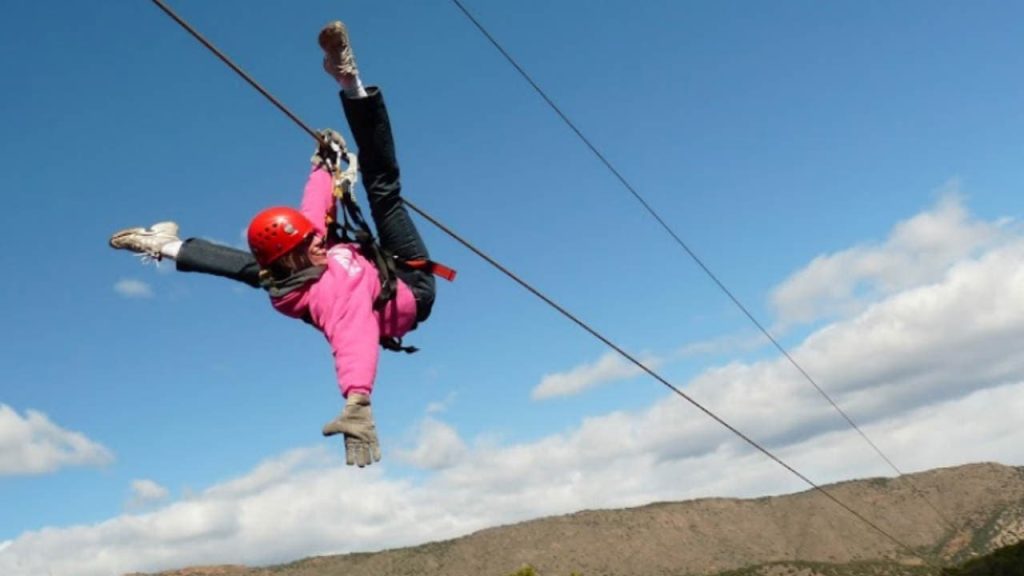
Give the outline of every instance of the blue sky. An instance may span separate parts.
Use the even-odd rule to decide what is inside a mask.
[[[272,312],[263,293],[219,279],[145,265],[105,244],[117,229],[174,218],[184,233],[240,246],[249,217],[267,205],[298,201],[312,148],[309,138],[148,2],[20,3],[8,7],[1,36],[0,185],[8,203],[0,218],[4,238],[0,399],[0,566],[5,574],[108,574],[204,563],[270,563],[321,553],[373,550],[455,536],[488,526],[581,509],[710,496],[746,496],[799,490],[805,487],[656,383],[625,368],[605,348],[426,223],[420,227],[435,257],[459,269],[459,281],[441,286],[433,318],[409,338],[421,354],[384,357],[373,398],[385,459],[366,471],[340,465],[341,444],[319,438],[319,426],[340,408],[329,350],[318,333]],[[1024,120],[1018,52],[1022,6],[998,2],[530,2],[466,2],[468,6],[688,244],[905,471],[985,460],[1024,464],[1019,420],[1024,384],[1020,214]],[[179,1],[171,5],[312,126],[345,128],[332,82],[320,70],[316,33],[327,20],[348,22],[365,83],[382,85],[390,107],[408,196],[711,408],[821,482],[892,473],[764,339],[449,2],[302,3]],[[292,526],[286,510],[306,517]]]

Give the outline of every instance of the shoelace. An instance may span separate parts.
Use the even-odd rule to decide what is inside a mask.
[[[143,265],[147,265],[153,262],[158,268],[163,259],[163,255],[158,253],[143,252],[135,254],[139,259]]]

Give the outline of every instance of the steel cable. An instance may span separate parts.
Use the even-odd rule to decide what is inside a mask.
[[[539,85],[482,24],[469,11],[460,0],[450,0],[479,31],[503,56],[584,144],[673,239],[712,281],[771,343],[863,439],[886,464],[900,476],[905,476],[904,472],[897,466],[794,358],[719,278],[699,256],[668,224],[652,206],[546,93]],[[952,524],[923,493],[912,480],[908,478],[914,491],[918,494],[949,529],[954,529]]]

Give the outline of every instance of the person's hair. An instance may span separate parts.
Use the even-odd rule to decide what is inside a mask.
[[[308,255],[308,249],[315,235],[311,234],[291,250],[276,260],[267,267],[267,270],[272,277],[279,280],[286,278],[298,271],[305,269],[312,265]]]

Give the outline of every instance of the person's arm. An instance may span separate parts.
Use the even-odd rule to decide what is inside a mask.
[[[320,167],[314,167],[310,174],[304,189],[300,210],[314,225],[317,235],[322,236],[326,235],[327,218],[336,218],[336,204],[334,200],[332,177],[328,171]]]
[[[365,283],[353,282],[352,269],[332,263],[314,288],[316,304],[310,308],[314,322],[323,332],[332,349],[339,387],[345,398],[354,393],[370,395],[374,384],[379,357],[380,326],[373,310],[374,295],[370,293],[359,293],[360,287]],[[345,259],[347,250],[355,263],[355,255],[349,248],[339,247],[331,252],[331,258]],[[360,272],[374,274],[373,269]]]

